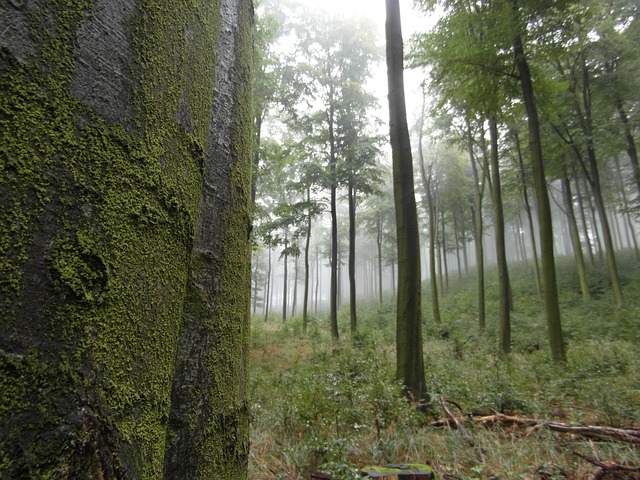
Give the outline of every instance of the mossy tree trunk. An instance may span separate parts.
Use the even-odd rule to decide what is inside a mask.
[[[188,478],[242,478],[246,467],[248,418],[244,398],[250,290],[248,229],[250,197],[251,97],[245,86],[250,84],[252,7],[250,1],[182,3],[177,0],[72,0],[65,2],[8,2],[0,19],[0,139],[0,478],[171,478],[172,461],[196,473]],[[231,119],[230,137],[211,120],[217,106],[225,105]],[[213,85],[221,63],[216,61],[216,53],[230,49],[233,69]],[[204,401],[182,418],[180,402],[198,397]],[[222,11],[233,33],[217,36]],[[203,228],[211,210],[216,212],[216,230]],[[182,421],[188,421],[192,444],[183,443]],[[186,350],[195,353],[190,367],[184,367]],[[186,371],[199,379],[180,377]],[[205,331],[206,340],[194,336]]]

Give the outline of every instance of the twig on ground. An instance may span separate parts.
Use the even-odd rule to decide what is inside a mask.
[[[633,467],[622,465],[614,461],[603,462],[599,460],[589,457],[576,451],[572,450],[572,453],[586,461],[598,467],[591,478],[591,480],[599,480],[609,473],[617,472],[632,473],[640,474],[640,467]]]

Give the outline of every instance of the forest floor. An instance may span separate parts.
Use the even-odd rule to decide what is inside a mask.
[[[312,316],[304,334],[300,317],[288,320],[255,318],[252,325],[251,377],[252,429],[249,478],[253,480],[323,478],[356,479],[364,466],[409,463],[430,464],[439,479],[640,479],[640,451],[640,442],[597,438],[574,431],[560,432],[544,424],[536,426],[498,419],[497,414],[567,425],[604,426],[622,429],[640,429],[640,268],[632,256],[620,260],[626,307],[618,309],[609,290],[606,272],[600,267],[589,271],[594,298],[583,301],[572,261],[562,259],[557,264],[564,334],[569,362],[558,365],[550,361],[542,301],[532,280],[532,266],[510,266],[514,304],[512,319],[512,354],[505,356],[497,354],[497,279],[491,271],[487,276],[487,327],[479,333],[475,304],[477,296],[473,271],[459,281],[457,271],[450,275],[450,285],[441,301],[442,324],[433,324],[429,299],[423,301],[426,382],[431,401],[429,413],[422,413],[403,398],[401,386],[395,381],[394,302],[390,296],[383,303],[364,301],[358,306],[358,336],[349,339],[348,310],[339,311],[341,341],[331,341],[326,316]],[[482,422],[477,419],[483,416],[494,420]]]

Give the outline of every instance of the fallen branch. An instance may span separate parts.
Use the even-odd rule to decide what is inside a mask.
[[[448,400],[441,398],[441,405],[450,420],[460,432],[465,441],[471,446],[475,445],[474,444],[474,440],[472,436],[468,433],[462,422],[455,417],[447,405]],[[449,402],[456,406],[462,411],[459,405],[454,402]]]
[[[602,440],[612,440],[629,443],[640,444],[640,429],[626,429],[604,426],[578,425],[559,422],[541,420],[511,416],[495,413],[494,415],[472,418],[475,423],[497,423],[523,425],[533,427],[533,429],[545,428],[562,433],[569,433]]]
[[[542,428],[546,428],[553,431],[578,435],[594,439],[616,441],[640,445],[640,428],[619,428],[604,426],[580,425],[534,419],[501,414],[494,411],[493,415],[473,417],[469,419],[475,423],[482,424],[498,423],[501,424],[526,426],[531,427],[530,433]],[[439,419],[426,425],[432,427],[440,427],[451,426],[459,428],[466,419],[455,419],[448,408],[444,408],[448,418]]]
[[[619,472],[640,474],[640,467],[631,467],[620,464],[614,461],[602,462],[596,459],[591,458],[579,452],[572,450],[572,453],[578,456],[588,462],[598,467],[591,478],[591,480],[599,480],[609,473]]]

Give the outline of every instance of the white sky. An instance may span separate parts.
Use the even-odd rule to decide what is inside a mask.
[[[385,0],[297,0],[314,8],[320,8],[333,13],[343,12],[345,16],[361,15],[372,19],[378,27],[380,34],[380,44],[384,46],[384,32],[386,12]],[[410,125],[419,114],[421,107],[421,93],[420,84],[423,78],[421,72],[406,70],[405,75],[405,90],[408,120]],[[400,0],[400,5],[402,20],[403,37],[406,44],[413,31],[424,31],[428,22],[423,13],[413,9],[413,0]],[[381,109],[381,117],[384,122],[387,118],[386,87],[386,65],[383,59],[374,81],[376,93],[379,97]]]

